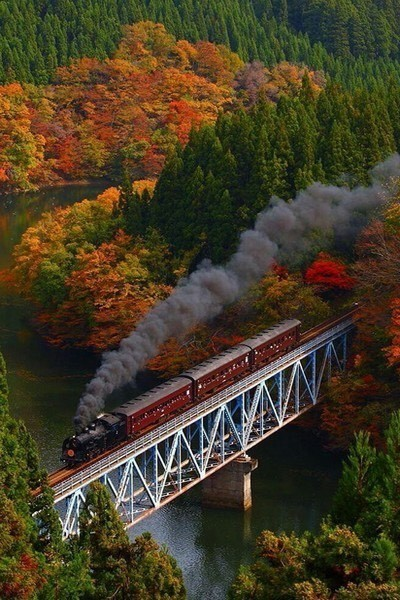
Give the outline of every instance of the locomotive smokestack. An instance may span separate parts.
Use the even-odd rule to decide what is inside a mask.
[[[295,197],[290,203],[274,197],[269,207],[258,215],[254,228],[241,233],[238,249],[225,266],[215,266],[206,260],[188,277],[181,280],[169,298],[158,304],[146,315],[129,336],[122,340],[118,349],[104,354],[102,363],[80,400],[74,421],[77,431],[81,431],[104,408],[104,400],[113,390],[132,381],[148,360],[156,355],[160,346],[171,337],[181,335],[199,323],[204,322],[218,315],[225,306],[235,301],[242,295],[268,271],[276,258],[289,264],[293,256],[317,250],[315,239],[311,240],[307,235],[316,230],[339,238],[353,238],[365,224],[372,211],[386,202],[390,194],[384,186],[391,178],[400,176],[400,156],[396,154],[371,171],[372,184],[368,187],[346,188],[314,183]]]

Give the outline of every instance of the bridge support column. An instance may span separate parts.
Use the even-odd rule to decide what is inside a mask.
[[[258,459],[253,459],[246,455],[244,455],[229,463],[214,474],[205,479],[202,484],[202,502],[204,506],[215,508],[233,508],[242,510],[246,510],[250,508],[252,504],[251,481],[251,472],[258,467]]]

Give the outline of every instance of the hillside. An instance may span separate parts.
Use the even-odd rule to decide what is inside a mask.
[[[0,193],[15,190],[27,190],[64,181],[106,176],[121,179],[122,173],[134,179],[155,178],[161,170],[165,156],[178,140],[182,145],[186,142],[192,126],[215,121],[219,112],[232,101],[234,76],[242,65],[240,59],[226,48],[206,42],[189,43],[185,41],[177,41],[159,24],[143,22],[127,28],[113,59],[101,60],[93,58],[76,59],[70,67],[59,67],[53,84],[43,87],[11,83],[0,87]]]
[[[342,0],[338,2],[323,0],[227,0],[220,2],[212,0],[90,0],[12,0],[0,3],[0,83],[18,80],[43,84],[50,81],[57,66],[64,65],[74,58],[87,57],[103,59],[114,54],[122,35],[121,26],[147,19],[163,23],[170,33],[193,42],[207,40],[228,46],[245,60],[260,59],[269,65],[285,60],[304,63],[314,68],[324,69],[334,77],[353,86],[373,78],[384,78],[391,74],[400,75],[399,19],[399,0],[393,0],[382,5],[378,0]]]

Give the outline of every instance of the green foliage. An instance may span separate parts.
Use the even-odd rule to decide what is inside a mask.
[[[350,449],[349,454],[343,468],[342,474],[334,501],[333,510],[333,517],[336,522],[339,522],[353,527],[357,522],[361,513],[365,510],[369,503],[371,494],[374,484],[374,470],[376,466],[376,450],[371,446],[369,433],[361,432],[356,437],[355,441]]]
[[[173,35],[193,41],[207,40],[228,46],[245,60],[259,59],[270,65],[283,60],[307,64],[316,69],[323,69],[339,80],[353,87],[377,80],[383,82],[392,75],[400,78],[400,58],[398,42],[400,31],[398,16],[400,8],[398,0],[383,5],[377,0],[329,2],[322,0],[276,0],[268,3],[257,0],[230,0],[222,3],[211,0],[118,0],[111,1],[97,0],[84,1],[66,0],[55,2],[51,0],[9,0],[0,3],[0,82],[18,80],[43,84],[49,81],[57,66],[66,64],[72,59],[85,56],[103,59],[113,53],[121,37],[121,26],[143,20],[162,22]],[[94,166],[103,160],[101,147],[92,148],[92,159]]]
[[[268,531],[263,532],[257,541],[257,560],[250,566],[241,568],[231,588],[229,597],[233,600],[260,600],[265,598],[295,600],[324,600],[333,599],[380,600],[400,598],[400,585],[398,581],[400,541],[397,522],[397,515],[399,510],[398,473],[400,463],[398,457],[400,434],[400,411],[393,414],[386,436],[386,449],[378,451],[370,445],[369,434],[361,433],[357,435],[344,467],[334,505],[332,516],[322,523],[319,533],[315,535],[307,532],[299,536],[284,534],[277,535]]]
[[[127,598],[183,600],[186,596],[181,573],[174,560],[164,548],[160,548],[149,535],[142,535],[131,544],[123,526],[105,488],[99,484],[94,484],[88,494],[86,504],[82,514],[80,539],[66,542],[62,540],[60,520],[53,506],[53,492],[46,484],[44,475],[39,468],[37,448],[24,426],[9,416],[5,364],[0,353],[0,406],[1,410],[0,429],[0,598],[18,598],[29,600],[51,600],[106,599],[111,597],[123,600]],[[40,486],[42,492],[33,498],[32,492]]]
[[[33,510],[31,492],[38,487],[44,475],[40,470],[37,449],[25,426],[11,417],[8,411],[8,395],[5,362],[0,354],[0,404],[1,408],[0,431],[0,597],[31,598],[42,587],[52,559],[41,552],[41,534],[32,516]],[[45,495],[42,500],[42,524],[45,530],[48,525],[48,518],[55,518],[51,499]]]
[[[111,596],[116,599],[135,598],[150,600],[161,598],[184,599],[186,596],[181,573],[174,560],[165,549],[160,549],[149,534],[143,534],[131,544],[105,487],[98,483],[93,483],[88,493],[85,505],[81,515],[80,526],[79,547],[89,555],[89,566],[94,585],[93,598],[107,598]]]
[[[200,248],[198,259],[207,257],[217,262],[225,261],[237,245],[239,233],[252,225],[258,212],[268,206],[271,197],[275,195],[288,200],[315,180],[338,185],[368,184],[369,178],[368,172],[376,164],[400,148],[397,130],[398,120],[399,87],[390,84],[376,91],[351,93],[335,85],[330,85],[317,95],[308,88],[311,82],[305,80],[299,93],[293,97],[282,95],[276,105],[260,100],[250,111],[239,110],[233,113],[220,115],[215,127],[206,126],[197,131],[192,131],[189,142],[183,150],[179,148],[168,161],[157,183],[150,209],[150,222],[157,227],[175,252],[180,255],[196,247]],[[327,247],[330,241],[327,235],[314,231],[310,240],[311,250],[315,252]],[[297,266],[310,257],[296,254]]]

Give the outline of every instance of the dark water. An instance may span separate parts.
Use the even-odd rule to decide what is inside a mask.
[[[288,426],[252,451],[252,456],[259,458],[259,469],[253,473],[253,508],[244,514],[229,510],[203,509],[200,502],[200,487],[194,489],[141,523],[131,531],[132,537],[148,529],[160,543],[166,543],[183,570],[189,595],[192,600],[218,600],[226,597],[226,591],[240,564],[250,562],[256,536],[265,528],[289,531],[316,530],[322,516],[328,512],[339,472],[339,459],[324,451],[319,442],[311,433],[294,426]],[[23,420],[39,445],[44,466],[52,470],[58,467],[59,448],[63,439],[69,432],[77,401],[84,386],[99,363],[99,359],[87,352],[60,351],[46,345],[30,326],[32,307],[26,302],[14,296],[3,286],[0,290],[0,349],[6,358],[9,376],[11,412]],[[43,211],[83,199],[95,197],[101,190],[101,186],[79,186],[46,191],[38,194],[15,195],[0,199],[0,269],[9,267],[12,249],[28,226],[35,223]]]

